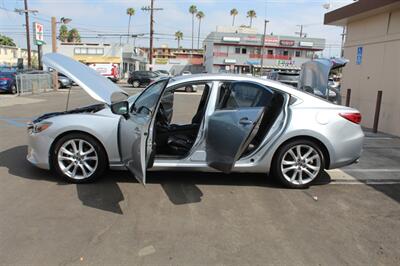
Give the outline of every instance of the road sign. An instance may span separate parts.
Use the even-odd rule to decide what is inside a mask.
[[[361,65],[362,61],[363,49],[363,47],[358,47],[357,50],[356,64],[359,65]]]
[[[34,35],[34,41],[36,45],[41,45],[45,44],[44,39],[44,32],[43,25],[39,23],[35,22],[33,23]]]

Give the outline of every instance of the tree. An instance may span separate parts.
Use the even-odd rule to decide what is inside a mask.
[[[256,18],[256,12],[253,10],[249,10],[247,13],[247,17],[250,18],[250,22],[249,26],[252,27],[252,24],[253,18]]]
[[[59,31],[59,40],[62,42],[67,42],[68,40],[68,29],[66,25],[61,25]]]
[[[183,38],[183,33],[181,31],[177,31],[176,33],[175,31],[175,40],[177,40],[178,46],[178,48],[182,47],[180,46],[180,42]]]
[[[75,28],[71,29],[68,33],[68,42],[76,43],[80,43],[81,41],[80,35],[77,29]]]
[[[201,21],[205,16],[204,12],[200,11],[198,12],[197,12],[196,16],[199,21],[198,28],[198,38],[197,49],[199,49],[200,43],[200,35],[201,25]]]
[[[133,8],[127,8],[126,13],[129,17],[128,26],[128,32],[127,43],[129,42],[130,34],[131,17],[135,15],[135,9]]]
[[[232,26],[234,26],[235,22],[235,18],[238,14],[238,10],[235,8],[233,8],[230,12],[230,14],[233,18],[232,22]]]
[[[3,35],[0,35],[0,45],[12,46],[14,47],[17,45],[13,42],[15,41],[11,38]]]
[[[193,14],[192,15],[192,50],[194,47],[194,21],[195,15],[197,12],[197,7],[195,5],[191,5],[189,8],[189,13]]]

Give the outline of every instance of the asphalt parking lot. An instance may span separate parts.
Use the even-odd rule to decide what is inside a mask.
[[[367,132],[364,152],[359,164],[353,165],[340,170],[329,171],[309,189],[301,190],[284,189],[265,175],[174,172],[150,172],[146,187],[138,183],[128,172],[110,171],[97,183],[78,185],[68,184],[58,179],[52,173],[32,167],[25,159],[27,148],[25,123],[43,112],[60,111],[65,108],[68,91],[61,91],[35,95],[14,96],[0,95],[0,265],[87,265],[210,265],[258,265],[262,264],[297,265],[400,265],[400,139],[386,135]],[[70,108],[88,104],[93,101],[78,88],[72,88],[70,98]],[[189,106],[200,95],[181,93],[183,107]],[[139,90],[123,86],[131,95]]]

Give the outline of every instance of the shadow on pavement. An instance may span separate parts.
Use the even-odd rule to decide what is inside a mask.
[[[187,172],[147,172],[147,184],[160,184],[169,200],[176,205],[188,204],[201,202],[203,193],[197,185],[237,186],[266,187],[280,189],[285,189],[272,178],[268,178],[263,174],[249,174],[233,173],[228,175],[219,173]],[[119,214],[124,214],[119,203],[124,201],[124,195],[117,183],[137,183],[136,179],[127,171],[108,171],[102,179],[90,184],[76,184],[78,198],[82,203],[85,206]],[[19,146],[0,152],[0,166],[7,168],[10,174],[16,176],[32,180],[43,180],[56,183],[59,185],[74,185],[65,182],[58,178],[50,171],[40,169],[33,166],[26,160],[27,146]],[[313,185],[323,185],[330,183],[330,176],[324,171],[323,177]]]

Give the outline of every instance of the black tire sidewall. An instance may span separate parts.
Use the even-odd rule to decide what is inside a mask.
[[[55,144],[51,152],[50,159],[51,170],[54,172],[60,177],[66,181],[72,183],[89,183],[101,177],[107,168],[108,161],[105,150],[98,140],[95,139],[95,138],[83,133],[70,133],[60,138]],[[62,172],[58,164],[57,157],[58,152],[61,146],[67,141],[72,139],[81,139],[86,141],[90,143],[94,148],[97,154],[98,158],[98,164],[97,168],[93,174],[89,177],[84,179],[77,180],[69,177]]]
[[[280,147],[275,156],[272,166],[272,170],[271,172],[276,179],[284,186],[290,188],[306,188],[310,186],[314,182],[318,179],[325,168],[325,160],[323,152],[321,150],[320,146],[313,141],[305,139],[297,139],[299,140],[294,140],[287,143]],[[315,149],[318,153],[321,159],[321,166],[316,178],[309,183],[300,185],[293,184],[286,180],[281,170],[281,162],[285,153],[291,148],[297,145],[306,145],[310,146]]]

